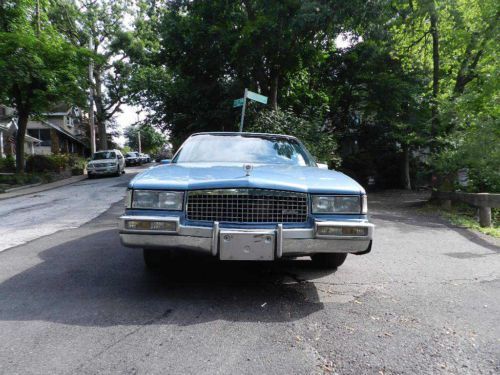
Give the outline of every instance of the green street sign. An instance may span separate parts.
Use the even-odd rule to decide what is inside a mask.
[[[248,90],[247,93],[247,98],[265,104],[267,104],[268,99],[267,97],[254,92]]]
[[[239,107],[243,106],[244,102],[244,98],[239,98],[241,99],[237,99],[233,101],[233,108]]]

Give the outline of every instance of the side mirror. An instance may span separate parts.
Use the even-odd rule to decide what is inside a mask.
[[[323,163],[317,163],[317,167],[321,169],[329,169],[327,164]]]
[[[160,164],[169,164],[171,163],[171,159],[162,159],[160,162]]]

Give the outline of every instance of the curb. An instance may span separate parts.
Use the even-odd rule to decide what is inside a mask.
[[[71,177],[61,180],[45,184],[34,185],[28,186],[15,188],[14,187],[15,191],[11,191],[0,194],[0,201],[2,200],[14,198],[21,196],[32,194],[44,191],[49,190],[68,185],[87,179],[87,175],[80,175]]]
[[[17,187],[5,190],[4,193],[9,193],[14,192],[25,189],[31,188],[42,185],[42,183],[35,183],[37,184],[32,184],[24,186]]]

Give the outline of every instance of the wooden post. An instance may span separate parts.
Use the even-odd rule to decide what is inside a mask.
[[[450,199],[446,199],[442,201],[442,208],[443,208],[447,210],[451,210],[452,206],[452,201]]]
[[[481,227],[490,227],[492,222],[491,217],[491,207],[487,206],[488,197],[488,193],[479,193],[478,195],[477,193],[479,205],[479,222]]]

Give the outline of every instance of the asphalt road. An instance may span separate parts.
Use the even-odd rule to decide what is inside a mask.
[[[0,243],[5,248],[0,254],[0,374],[397,374],[500,374],[500,245],[491,239],[450,225],[417,209],[421,196],[396,192],[372,195],[370,206],[377,233],[372,253],[364,256],[349,256],[345,264],[334,273],[316,271],[306,259],[274,263],[219,263],[204,259],[192,259],[153,275],[144,269],[140,250],[123,248],[119,242],[116,219],[123,211],[124,187],[131,175],[87,181],[54,190],[0,202]]]

